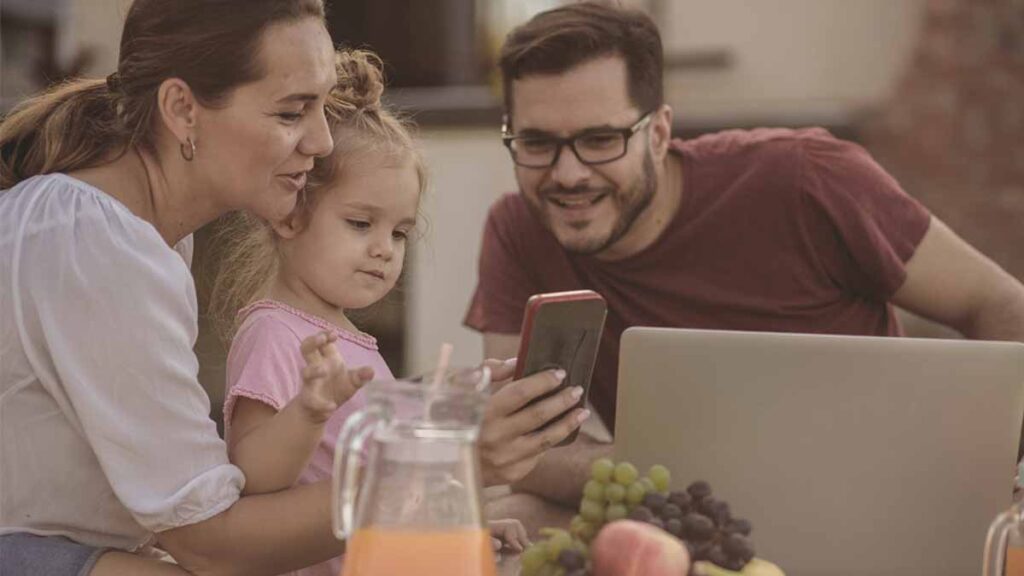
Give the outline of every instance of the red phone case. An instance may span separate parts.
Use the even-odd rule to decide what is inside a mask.
[[[516,357],[520,360],[516,366],[514,378],[518,379],[523,377],[524,362],[529,350],[529,335],[532,331],[534,319],[542,306],[547,303],[586,300],[604,300],[599,294],[590,290],[576,290],[563,292],[539,294],[531,296],[527,303],[524,315],[519,349]]]

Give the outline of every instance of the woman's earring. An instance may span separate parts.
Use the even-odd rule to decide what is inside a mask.
[[[190,162],[194,159],[196,150],[196,145],[189,135],[186,140],[186,143],[180,144],[180,153],[184,160]],[[188,149],[186,146],[187,143]]]

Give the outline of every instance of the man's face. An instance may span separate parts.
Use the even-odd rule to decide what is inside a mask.
[[[516,165],[516,177],[521,190],[533,211],[567,251],[586,254],[599,254],[630,233],[653,198],[657,188],[655,165],[648,139],[648,128],[646,124],[628,140],[626,154],[621,158],[603,164],[589,165],[581,162],[568,146],[562,149],[555,164],[546,168],[530,168]],[[558,75],[531,75],[512,82],[512,132],[517,136],[531,135],[565,137],[597,128],[621,129],[633,126],[648,110],[638,110],[628,96],[628,77],[624,60],[616,55],[590,60]]]

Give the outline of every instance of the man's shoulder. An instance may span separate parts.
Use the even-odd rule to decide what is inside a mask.
[[[790,128],[771,128],[735,129],[706,134],[687,140],[673,140],[673,147],[678,153],[700,160],[720,160],[727,161],[733,158],[749,161],[751,157],[774,157],[780,159],[791,158],[809,149],[814,150],[841,149],[854,144],[837,138],[824,128],[818,127],[796,129]]]
[[[521,193],[515,192],[506,192],[499,196],[492,204],[489,211],[489,218],[499,218],[505,220],[521,219],[530,216],[529,206]]]
[[[488,222],[487,229],[491,232],[538,232],[544,228],[534,215],[527,201],[520,192],[508,192],[497,198],[491,206],[488,215]]]

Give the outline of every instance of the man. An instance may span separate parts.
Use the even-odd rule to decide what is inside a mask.
[[[632,325],[901,336],[902,330],[893,310],[894,304],[954,328],[970,338],[1024,340],[1024,287],[962,240],[913,199],[858,146],[835,139],[822,129],[729,131],[688,141],[671,140],[673,110],[662,101],[662,45],[655,25],[643,13],[584,2],[541,13],[509,35],[501,55],[507,114],[504,140],[511,153],[520,193],[505,195],[493,205],[485,229],[478,284],[465,324],[483,333],[487,358],[515,356],[525,301],[533,293],[588,288],[603,294],[610,309],[590,392],[590,401],[608,428],[614,431],[618,345],[622,331]],[[582,437],[574,445],[549,451],[534,471],[512,489],[569,505],[577,504],[589,461],[611,449]],[[564,521],[565,517],[535,517],[521,507],[538,503],[527,496],[510,500],[529,527]]]

